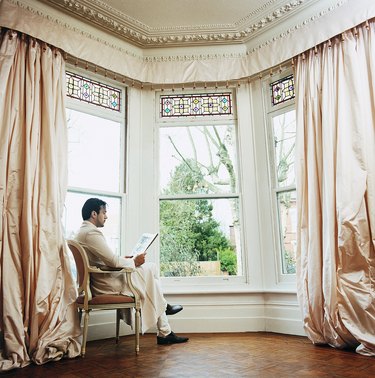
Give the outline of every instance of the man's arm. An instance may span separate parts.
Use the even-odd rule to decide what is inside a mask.
[[[128,267],[134,268],[137,266],[132,258],[125,258],[114,254],[110,247],[108,245],[102,233],[98,230],[91,230],[86,236],[85,244],[92,254],[101,260],[105,265],[113,268],[117,268]]]

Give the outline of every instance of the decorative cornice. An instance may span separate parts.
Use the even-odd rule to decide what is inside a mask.
[[[318,14],[311,16],[303,21],[299,23],[279,34],[275,36],[271,39],[266,41],[251,49],[247,50],[246,55],[250,55],[255,52],[271,44],[288,36],[288,35],[298,31],[300,29],[307,26],[311,23],[317,20],[321,17],[333,11],[344,4],[348,2],[348,0],[337,0],[335,4],[331,4],[327,9],[321,10]]]
[[[331,12],[349,1],[350,0],[338,0],[327,8],[323,9],[317,14],[310,17],[279,34],[270,39],[243,53],[224,53],[202,54],[190,54],[154,56],[141,56],[127,49],[121,47],[114,43],[111,43],[105,40],[74,26],[70,23],[64,22],[58,18],[50,15],[24,1],[20,0],[7,0],[8,2],[25,9],[46,19],[56,24],[65,29],[70,30],[78,34],[107,46],[126,55],[136,59],[140,62],[173,62],[196,61],[214,60],[223,59],[235,59],[244,58],[261,49],[293,33],[306,26],[310,23]],[[63,0],[67,2],[71,0]]]
[[[269,1],[253,11],[249,14],[245,16],[236,22],[235,21],[235,25],[239,26],[249,22],[249,19],[251,24],[251,19],[253,18],[261,12],[267,10],[267,8],[269,8],[278,0],[271,0]]]
[[[77,34],[98,42],[106,46],[108,46],[120,52],[137,59],[140,61],[143,61],[143,57],[127,49],[118,46],[117,44],[108,42],[107,40],[100,38],[92,34],[74,26],[70,23],[64,22],[57,18],[21,0],[6,0],[6,1],[19,7],[25,9],[33,14],[37,15],[65,29],[72,31]]]
[[[290,1],[268,13],[260,18],[255,22],[251,22],[275,3],[278,0],[271,0],[240,20],[233,24],[217,24],[193,26],[152,28],[111,7],[103,1],[97,0],[42,0],[62,9],[67,12],[101,27],[105,30],[115,34],[139,47],[148,48],[163,47],[172,46],[230,44],[239,44],[244,43],[257,34],[263,29],[270,27],[279,20],[297,9],[308,0],[294,0]]]

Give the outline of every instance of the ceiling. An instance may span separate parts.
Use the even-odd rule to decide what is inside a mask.
[[[42,0],[50,5],[92,25],[114,34],[134,45],[144,48],[150,48],[195,45],[238,44],[245,43],[270,29],[283,25],[297,15],[303,15],[305,20],[317,11],[316,4],[327,7],[332,1],[322,0],[158,0]]]

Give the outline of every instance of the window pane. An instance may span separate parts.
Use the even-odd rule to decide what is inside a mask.
[[[160,252],[161,276],[208,276],[241,275],[240,226],[239,222],[238,199],[194,199],[190,200],[160,200]]]
[[[235,193],[237,189],[235,131],[232,125],[214,126],[166,127],[160,129],[160,185],[162,194]]]
[[[65,237],[68,239],[74,238],[75,233],[78,231],[82,223],[82,219],[81,210],[83,205],[88,198],[97,197],[96,195],[72,192],[68,192],[66,198],[64,209],[63,221],[65,232]],[[120,248],[121,210],[121,199],[112,197],[100,196],[100,198],[107,203],[107,214],[108,218],[104,226],[101,230],[106,238],[107,241],[114,253],[120,255]]]
[[[69,186],[116,192],[120,191],[120,174],[121,124],[110,120],[69,109],[67,109],[68,139],[69,137],[68,152],[68,184]]]
[[[280,229],[280,233],[282,250],[282,256],[283,274],[294,274],[296,271],[296,235],[297,219],[296,196],[296,191],[289,191],[287,192],[278,193],[278,205]]]
[[[273,117],[273,128],[275,152],[276,175],[277,181],[276,185],[280,187],[290,186],[295,184],[294,164],[295,156],[296,119],[295,114],[295,110],[293,110]]]

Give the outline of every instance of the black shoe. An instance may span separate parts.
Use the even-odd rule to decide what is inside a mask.
[[[171,305],[167,304],[166,313],[166,315],[173,315],[181,311],[184,308],[180,305]]]
[[[157,336],[157,344],[160,345],[174,344],[179,343],[183,343],[188,341],[190,339],[187,337],[181,337],[177,336],[174,332],[171,332],[170,334],[164,337]]]

